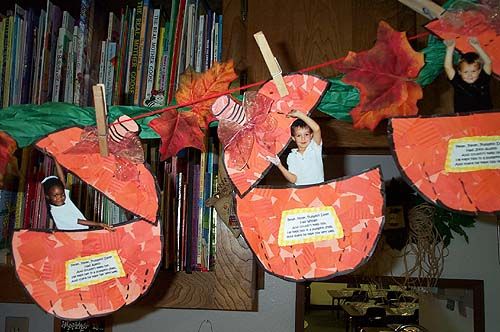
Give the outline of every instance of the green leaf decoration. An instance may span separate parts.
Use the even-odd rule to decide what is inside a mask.
[[[357,106],[360,100],[359,90],[353,86],[345,83],[341,81],[343,76],[333,77],[328,79],[330,83],[329,88],[323,96],[318,106],[318,110],[339,120],[343,121],[352,122],[352,119],[349,113],[353,108]]]

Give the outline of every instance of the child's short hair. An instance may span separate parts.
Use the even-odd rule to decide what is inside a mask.
[[[457,67],[460,71],[461,69],[462,64],[470,64],[468,65],[476,64],[480,67],[478,68],[481,69],[483,65],[479,55],[475,52],[468,52],[464,54],[463,54],[458,63]]]
[[[291,128],[291,135],[294,136],[295,130],[297,128],[308,128],[312,133],[312,130],[309,125],[307,125],[304,121],[300,119],[297,119],[292,123]]]
[[[56,177],[51,177],[46,179],[45,179],[42,183],[45,195],[49,195],[49,192],[51,188],[56,187],[62,188],[64,191],[64,185],[60,179]]]

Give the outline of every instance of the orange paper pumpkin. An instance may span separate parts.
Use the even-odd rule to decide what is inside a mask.
[[[457,49],[464,53],[475,51],[467,40],[471,37],[477,37],[481,45],[484,50],[492,60],[492,70],[496,75],[500,75],[500,37],[495,28],[495,26],[489,23],[487,18],[483,12],[474,10],[468,11],[459,11],[454,13],[449,12],[439,19],[434,20],[426,25],[425,27],[438,36],[443,39],[451,39],[455,40]]]
[[[480,212],[491,213],[498,213],[500,209],[500,113],[491,112],[465,115],[457,115],[426,117],[396,118],[391,119],[388,131],[394,157],[404,177],[424,198],[433,203],[453,211],[476,214]]]
[[[161,227],[157,219],[158,201],[157,184],[155,179],[143,163],[126,162],[127,170],[125,179],[116,175],[117,167],[123,166],[123,157],[111,154],[107,157],[101,157],[98,151],[73,148],[82,142],[81,135],[84,131],[79,128],[71,128],[51,134],[37,143],[37,147],[50,154],[64,167],[122,207],[137,216],[134,220],[125,222],[115,221],[114,231],[100,230],[42,231],[25,229],[15,231],[12,240],[12,247],[17,276],[37,304],[45,311],[63,319],[79,319],[108,314],[134,301],[147,291],[155,277],[162,255],[162,242]]]
[[[384,223],[384,195],[380,169],[376,168],[357,175],[316,185],[281,188],[259,187],[253,188],[244,198],[236,197],[237,213],[243,234],[261,264],[268,272],[285,279],[295,281],[326,279],[351,272],[366,262],[374,251]]]
[[[57,231],[51,232],[27,230],[14,231],[12,246],[17,276],[36,303],[46,312],[63,319],[82,319],[110,313],[134,301],[148,290],[154,279],[162,254],[162,242],[159,222],[154,225],[142,220],[115,227],[113,232],[105,230],[81,231]],[[87,268],[78,270],[79,266],[87,264]]]
[[[158,207],[158,194],[155,179],[143,163],[134,165],[136,177],[128,181],[123,181],[116,177],[115,173],[120,164],[119,160],[115,156],[111,154],[107,157],[101,157],[98,150],[93,153],[65,153],[81,142],[81,134],[84,132],[82,128],[73,127],[49,135],[45,138],[39,141],[36,146],[53,156],[64,168],[68,169],[79,178],[106,196],[118,205],[136,215],[150,222],[155,223],[157,219]]]

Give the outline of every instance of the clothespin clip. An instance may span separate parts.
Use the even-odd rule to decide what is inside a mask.
[[[107,110],[105,94],[105,88],[104,84],[97,84],[93,86],[93,92],[96,115],[97,132],[98,138],[99,148],[101,156],[106,157],[109,155],[107,139],[108,134],[107,117]]]
[[[254,37],[264,58],[266,64],[271,74],[273,81],[277,88],[278,92],[281,97],[287,96],[289,93],[282,75],[282,71],[280,66],[277,60],[274,56],[264,35],[261,30],[260,32],[255,33]]]
[[[432,19],[439,18],[445,11],[445,9],[432,1],[428,0],[399,0],[399,1],[413,10],[418,13],[432,20]]]

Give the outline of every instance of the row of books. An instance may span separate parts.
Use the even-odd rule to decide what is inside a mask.
[[[95,0],[81,0],[79,17],[75,17],[48,0],[44,9],[31,8],[25,9],[16,3],[13,9],[0,14],[0,93],[0,106],[5,107],[15,104],[31,103],[40,104],[50,101],[72,103],[83,106],[91,105],[91,86],[97,83],[105,83],[107,104],[161,106],[171,102],[178,85],[180,75],[190,67],[199,72],[207,70],[213,62],[221,60],[222,46],[222,16],[211,10],[206,1],[194,0],[172,0],[170,8],[164,7],[154,8],[150,0],[138,0],[136,7],[124,7],[119,15],[111,11],[101,21],[95,9]]]
[[[206,206],[205,201],[216,193],[217,189],[218,159],[218,142],[210,137],[206,142],[207,152],[200,152],[191,148],[186,149],[177,156],[172,158],[163,164],[162,192],[161,203],[162,218],[164,222],[164,232],[167,248],[164,262],[165,266],[176,271],[203,271],[212,270],[215,263],[217,215],[215,209]]]
[[[94,0],[81,0],[79,17],[75,19],[66,11],[61,11],[60,7],[47,0],[46,8],[41,9],[31,8],[25,9],[15,3],[13,10],[0,14],[0,83],[0,106],[5,107],[15,104],[35,103],[39,104],[51,101],[64,101],[81,105],[88,105],[88,99],[91,81],[90,68],[90,47],[92,40],[92,31],[89,22],[93,22],[94,8]]]
[[[166,8],[153,8],[150,0],[140,0],[135,8],[124,7],[119,18],[113,12],[109,13],[107,37],[100,45],[99,82],[106,86],[106,99],[109,104],[131,104],[151,107],[164,105],[171,102],[179,82],[179,76],[189,68],[199,73],[210,68],[214,61],[220,61],[222,54],[222,16],[217,14],[198,0],[173,0],[168,14]]]

